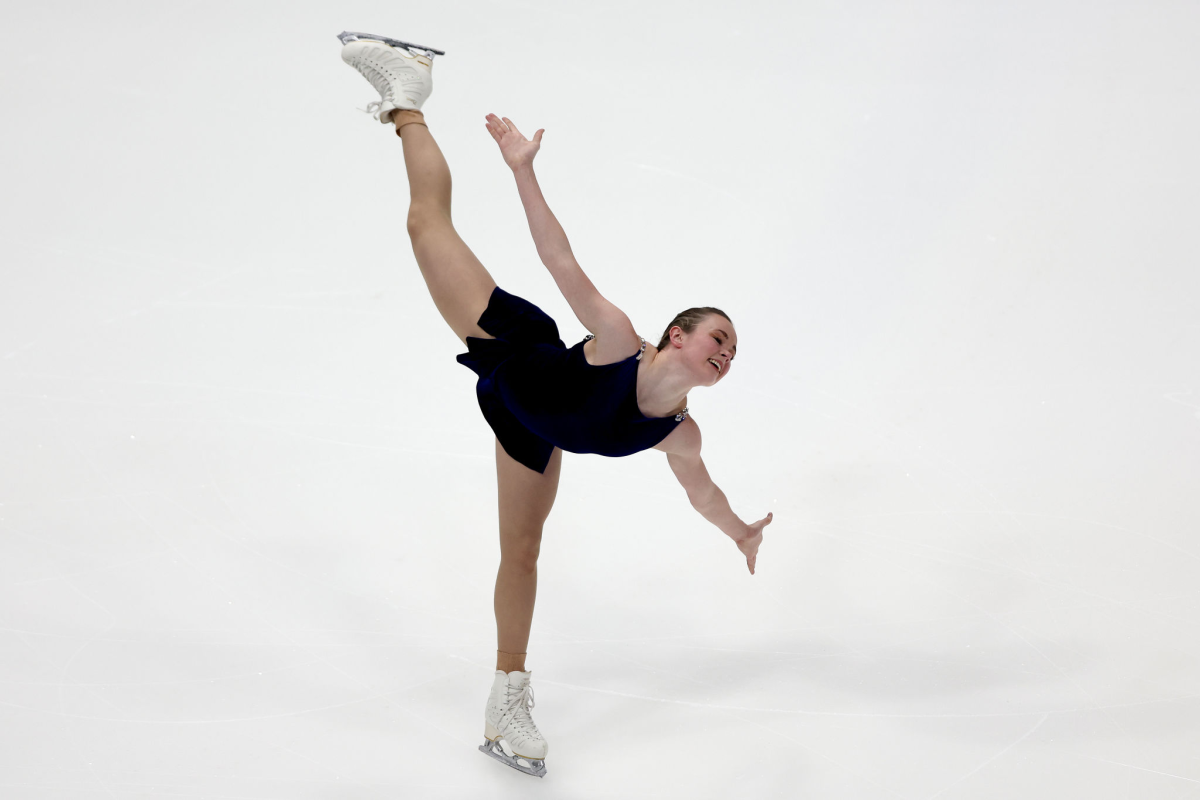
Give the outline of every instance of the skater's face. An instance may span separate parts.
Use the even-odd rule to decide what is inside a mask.
[[[713,385],[725,377],[731,368],[731,363],[736,354],[737,336],[732,324],[728,319],[717,315],[709,315],[691,334],[687,335],[684,349],[688,356],[688,362],[705,381],[699,385]],[[721,368],[719,372],[712,362]]]

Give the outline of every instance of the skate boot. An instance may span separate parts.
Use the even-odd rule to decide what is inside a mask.
[[[544,762],[549,746],[533,722],[529,712],[534,706],[533,690],[530,683],[531,671],[505,673],[497,669],[485,712],[485,743],[478,748],[485,753],[522,772],[542,778],[546,773]]]
[[[432,91],[432,62],[435,55],[444,55],[443,51],[371,34],[344,32],[337,36],[343,42],[342,60],[362,73],[380,94],[381,100],[370,103],[363,111],[370,113],[382,123],[389,124],[393,110],[402,109],[419,110]]]

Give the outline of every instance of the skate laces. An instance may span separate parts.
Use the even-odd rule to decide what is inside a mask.
[[[384,101],[394,101],[391,85],[386,76],[366,63],[360,62],[354,65],[380,93],[381,100],[369,103],[366,109],[357,109],[365,113],[376,114],[381,108]]]
[[[531,683],[527,682],[520,686],[514,698],[511,691],[514,687],[509,686],[506,692],[506,703],[510,708],[514,708],[512,719],[513,726],[520,730],[528,732],[535,736],[541,736],[529,713],[535,706],[534,694]]]

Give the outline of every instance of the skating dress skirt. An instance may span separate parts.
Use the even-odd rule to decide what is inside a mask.
[[[535,305],[496,286],[477,324],[496,339],[466,337],[467,351],[455,359],[478,374],[476,393],[481,411],[502,446],[513,459],[543,474],[555,447],[571,452],[620,457],[643,451],[657,445],[687,417],[687,411],[667,417],[646,417],[637,406],[636,383],[638,364],[646,347],[619,362],[600,366],[588,364],[582,349],[590,335],[569,349],[561,341],[555,321]]]

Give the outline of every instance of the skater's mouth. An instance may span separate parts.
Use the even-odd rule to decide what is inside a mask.
[[[716,369],[719,375],[722,369],[719,363],[712,359],[708,359],[708,363],[712,364]]]

